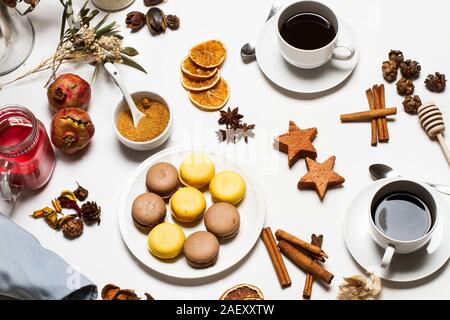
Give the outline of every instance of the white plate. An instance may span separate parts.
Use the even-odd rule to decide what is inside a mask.
[[[230,241],[221,245],[218,259],[215,265],[204,269],[195,269],[189,266],[182,254],[172,262],[167,262],[156,258],[147,250],[147,234],[142,233],[135,227],[131,215],[132,202],[138,195],[147,191],[145,183],[146,173],[149,167],[155,163],[163,161],[171,163],[178,168],[181,162],[192,150],[184,150],[180,148],[170,148],[155,154],[140,164],[124,187],[119,204],[119,225],[124,242],[135,257],[151,269],[159,273],[170,277],[182,279],[197,279],[211,276],[223,272],[236,264],[250,252],[260,235],[265,219],[265,202],[263,194],[256,181],[252,178],[237,165],[223,156],[212,152],[207,152],[208,156],[214,161],[216,168],[216,173],[226,170],[232,170],[242,175],[246,181],[247,189],[245,198],[238,206],[241,218],[240,230],[236,237]],[[202,219],[198,224],[192,227],[182,227],[187,236],[196,231],[205,229]],[[209,192],[204,192],[209,208],[212,203]],[[169,205],[166,220],[173,222]]]
[[[449,219],[450,209],[447,203],[435,190],[430,187],[426,187],[429,192],[435,197],[440,218],[433,237],[427,246],[415,253],[404,255],[395,255],[390,267],[387,271],[381,271],[380,277],[386,280],[397,282],[409,282],[422,279],[432,274],[437,271],[447,262],[450,257],[450,244]],[[386,179],[375,182],[359,193],[349,208],[346,218],[344,230],[347,247],[353,257],[360,266],[366,270],[377,270],[380,264],[384,251],[373,240],[369,232],[368,221],[368,210],[372,198],[377,191],[385,184],[399,179],[396,178],[392,179]]]
[[[333,88],[343,82],[350,76],[357,64],[359,56],[359,50],[355,34],[345,21],[340,20],[341,33],[340,34],[340,40],[345,43],[354,47],[356,51],[354,57],[347,61],[341,61],[333,59],[325,65],[313,70],[308,70],[297,68],[288,63],[281,55],[276,32],[278,15],[276,15],[265,24],[259,36],[256,46],[256,54],[258,65],[267,78],[277,85],[287,90],[298,93],[316,93],[326,91]]]

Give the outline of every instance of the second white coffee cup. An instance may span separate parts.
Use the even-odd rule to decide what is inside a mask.
[[[386,250],[381,262],[381,267],[387,270],[395,254],[407,254],[415,252],[422,248],[431,240],[439,220],[439,213],[437,210],[436,202],[432,194],[428,191],[428,187],[422,183],[408,180],[398,180],[388,183],[382,187],[378,191],[374,196],[372,200],[368,211],[369,227],[370,234],[375,242],[380,246]],[[430,216],[428,229],[423,235],[417,237],[416,239],[404,240],[395,239],[392,235],[388,235],[389,222],[386,217],[382,217],[381,221],[385,224],[384,229],[376,224],[375,214],[382,200],[396,195],[404,195],[409,196],[423,206]],[[396,221],[397,228],[404,229],[399,231],[409,232],[408,228],[412,228],[411,220],[408,220],[408,215],[399,213],[398,217],[394,217]],[[387,214],[385,211],[381,214]]]

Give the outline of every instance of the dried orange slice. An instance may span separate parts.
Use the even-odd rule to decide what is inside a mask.
[[[214,68],[208,69],[201,67],[193,62],[191,58],[188,56],[183,59],[183,60],[181,64],[181,69],[183,73],[184,74],[188,77],[195,80],[203,80],[208,79],[212,77],[217,73],[218,69],[219,68]]]
[[[204,68],[214,68],[220,66],[224,60],[226,56],[226,49],[224,45],[221,41],[217,40],[210,40],[199,44],[191,48],[189,55],[193,62],[198,65]]]
[[[216,72],[212,78],[204,80],[195,80],[191,79],[183,74],[182,72],[181,77],[181,82],[183,86],[186,90],[194,91],[196,91],[194,92],[207,90],[213,87],[219,82],[220,78],[220,73]]]
[[[193,104],[203,110],[208,111],[214,111],[223,108],[228,101],[230,94],[229,87],[226,81],[221,77],[219,81],[215,86],[210,89],[203,91],[197,92],[189,91],[189,98]]]
[[[220,300],[264,300],[264,298],[263,294],[260,289],[255,286],[247,284],[241,284],[231,288],[224,293],[222,295],[219,299]]]

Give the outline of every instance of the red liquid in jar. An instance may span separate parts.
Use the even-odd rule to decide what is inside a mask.
[[[55,164],[55,155],[49,140],[43,124],[36,120],[37,131],[35,137],[21,148],[16,149],[10,154],[4,152],[0,154],[0,162],[6,162],[12,165],[7,167],[10,171],[10,185],[16,187],[35,190],[45,185],[51,177]],[[33,125],[17,118],[12,118],[11,120],[3,124],[0,130],[0,147],[12,147],[17,146],[29,138],[33,130]],[[0,172],[7,170],[2,166]]]

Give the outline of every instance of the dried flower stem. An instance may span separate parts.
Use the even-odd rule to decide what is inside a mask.
[[[105,15],[94,27],[90,27],[90,22],[98,15],[99,11],[87,8],[88,0],[84,4],[77,15],[74,14],[71,0],[59,0],[64,7],[61,27],[60,40],[54,54],[50,57],[42,61],[38,66],[15,79],[1,85],[0,87],[13,83],[36,73],[51,69],[52,73],[45,86],[47,86],[55,77],[61,65],[68,62],[80,62],[93,63],[95,67],[94,72],[93,80],[95,80],[99,64],[106,62],[111,62],[122,63],[135,68],[143,72],[146,72],[144,68],[129,57],[139,54],[136,49],[128,47],[122,47],[122,41],[123,37],[119,34],[118,26],[115,21],[106,25],[108,15]]]

